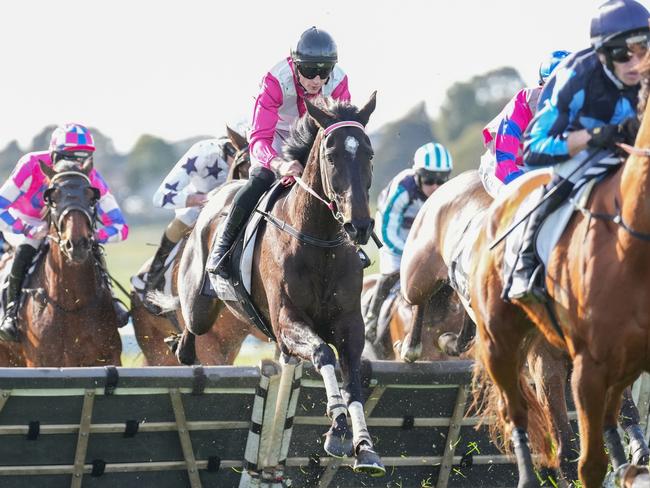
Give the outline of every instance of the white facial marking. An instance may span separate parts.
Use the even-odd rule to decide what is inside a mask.
[[[353,160],[356,156],[356,153],[359,146],[359,143],[357,139],[351,136],[348,136],[345,140],[344,146],[346,151],[351,155]]]

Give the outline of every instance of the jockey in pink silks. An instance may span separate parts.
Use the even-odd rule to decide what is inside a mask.
[[[540,94],[548,78],[563,58],[570,54],[566,51],[553,51],[547,59],[541,63],[539,70],[539,86],[523,88],[511,99],[498,116],[493,119],[483,130],[484,144],[487,150],[481,158],[479,173],[480,178],[487,192],[494,198],[502,187],[512,181],[523,173],[523,144],[525,131],[537,111],[537,106]]]
[[[52,135],[48,151],[29,152],[19,160],[10,177],[0,188],[0,227],[9,243],[16,249],[8,279],[7,296],[4,318],[0,327],[0,340],[17,341],[17,314],[23,279],[48,231],[47,223],[43,218],[45,203],[43,199],[43,191],[48,188],[47,180],[40,167],[39,161],[52,167],[57,161],[63,159],[77,161],[81,164],[93,155],[95,149],[93,137],[86,127],[76,124],[66,124],[55,129]],[[128,229],[121,211],[106,183],[97,170],[93,169],[89,176],[92,186],[99,190],[100,196],[97,204],[98,226],[95,237],[98,243],[118,242],[127,238]],[[116,299],[115,304],[120,327],[128,322],[128,313]]]
[[[347,76],[337,65],[337,47],[331,36],[326,32],[313,27],[302,34],[295,49],[288,58],[282,60],[267,73],[261,82],[261,91],[256,100],[250,137],[251,169],[248,182],[240,188],[235,196],[223,230],[212,251],[206,267],[207,271],[228,279],[229,275],[227,263],[230,249],[236,237],[247,221],[259,199],[273,185],[277,174],[282,177],[297,176],[304,170],[297,160],[287,161],[278,156],[295,120],[306,113],[304,100],[322,96],[344,101],[350,101]]]

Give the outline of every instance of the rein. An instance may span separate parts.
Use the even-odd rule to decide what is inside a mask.
[[[645,242],[650,242],[650,233],[645,233],[637,231],[624,222],[621,213],[620,205],[617,199],[615,199],[614,204],[616,209],[616,213],[612,214],[593,212],[586,208],[575,203],[574,207],[590,220],[593,219],[611,222],[622,228],[633,237]],[[650,149],[637,148],[628,144],[620,143],[619,146],[630,155],[633,155],[641,157],[650,157]]]
[[[267,212],[255,210],[263,216],[266,221],[295,238],[301,243],[323,248],[331,248],[340,246],[346,241],[346,237],[340,234],[335,240],[325,240],[305,234]],[[331,212],[334,219],[341,225],[344,223],[344,218],[339,210],[340,206],[335,193],[327,176],[327,172],[320,169],[321,177],[326,196],[322,197],[299,176],[292,176],[295,182],[302,188],[317,199],[326,205]],[[323,153],[326,141],[328,136],[337,129],[347,127],[355,127],[360,129],[365,132],[365,127],[360,123],[356,121],[341,121],[333,124],[322,130],[323,136],[320,141],[319,154],[320,161],[323,161],[325,157]]]

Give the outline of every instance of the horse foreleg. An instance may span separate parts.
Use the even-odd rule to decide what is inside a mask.
[[[578,415],[580,434],[581,453],[578,470],[580,480],[585,488],[596,488],[601,486],[606,472],[608,460],[603,448],[603,437],[605,421],[606,395],[606,387],[604,380],[606,371],[600,369],[587,357],[581,354],[574,357],[573,364],[572,389]],[[616,438],[610,437],[610,443],[614,443]]]
[[[415,305],[410,330],[403,341],[400,350],[400,358],[406,362],[415,362],[420,358],[422,351],[421,337],[422,333],[424,319],[427,303],[419,305]]]
[[[374,450],[374,446],[367,427],[363,404],[361,380],[361,351],[363,347],[363,321],[359,315],[356,327],[353,318],[333,330],[345,332],[339,333],[335,339],[335,343],[338,350],[343,383],[343,392],[352,424],[355,461],[354,470],[358,472],[364,472],[374,477],[383,476],[386,472],[380,457]]]
[[[627,387],[623,392],[622,404],[618,419],[621,426],[629,436],[629,450],[632,464],[643,466],[649,465],[650,457],[650,451],[646,442],[644,434],[640,426],[640,415],[632,397],[631,387]]]

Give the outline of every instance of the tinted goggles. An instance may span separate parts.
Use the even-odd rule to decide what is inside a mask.
[[[297,68],[299,72],[304,78],[309,79],[313,79],[318,75],[322,80],[326,79],[330,76],[334,66],[333,64],[322,64],[318,65],[314,64],[313,65],[297,64]]]
[[[420,175],[420,181],[422,185],[430,186],[435,185],[441,185],[448,181],[448,175]]]
[[[609,48],[609,54],[612,60],[619,63],[626,63],[630,61],[635,54],[641,57],[647,53],[650,40],[648,34],[639,34],[626,39],[619,45],[614,45]]]

